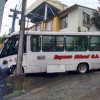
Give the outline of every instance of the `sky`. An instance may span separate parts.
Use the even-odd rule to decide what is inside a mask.
[[[15,9],[16,4],[18,4],[18,10],[21,10],[21,6],[20,5],[22,1],[23,0],[8,0],[6,4],[5,5],[3,18],[2,23],[1,31],[0,36],[6,34],[4,35],[8,34],[10,27],[11,29],[12,23],[12,18],[10,17],[7,16],[9,15],[13,15],[12,11],[11,13],[10,10],[11,9]],[[60,2],[69,6],[71,6],[75,4],[77,4],[91,8],[96,9],[98,8],[96,7],[100,7],[100,2],[99,4],[98,0],[59,0]],[[27,0],[27,8],[33,4],[36,0]],[[15,31],[19,31],[19,19],[17,19],[16,22]],[[20,18],[20,14],[18,17]]]

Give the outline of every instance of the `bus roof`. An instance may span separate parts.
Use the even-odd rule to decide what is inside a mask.
[[[41,32],[35,31],[25,31],[25,34],[28,35],[33,35],[31,34],[38,35],[86,35],[84,36],[93,35],[100,35],[100,31],[94,32],[52,32],[40,31]],[[20,32],[15,32],[11,34],[7,37],[15,36],[13,35],[18,35],[19,33]]]

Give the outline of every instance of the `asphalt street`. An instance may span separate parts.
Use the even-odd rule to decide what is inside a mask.
[[[94,89],[95,87],[100,86],[100,71],[94,71],[84,74],[78,74],[74,72],[63,73],[55,74],[39,74],[27,75],[26,78],[26,90],[29,91],[20,96],[16,97],[15,97],[12,99],[9,100],[81,100],[78,98],[82,97],[81,98],[85,97],[87,93]],[[30,83],[32,84],[27,84]],[[84,98],[83,100],[85,100]]]

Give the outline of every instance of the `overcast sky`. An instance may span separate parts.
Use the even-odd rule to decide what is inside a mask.
[[[18,11],[21,7],[20,8],[20,4],[22,0],[8,0],[6,4],[5,5],[4,13],[2,25],[1,30],[1,34],[0,35],[4,34],[8,34],[9,29],[11,28],[12,22],[12,18],[8,17],[8,15],[12,15],[14,13],[10,12],[10,8],[13,9],[15,8],[16,4],[19,4]],[[71,6],[75,4],[79,4],[84,6],[92,8],[97,9],[97,7],[100,7],[100,3],[99,5],[98,0],[58,0],[62,2],[61,3],[65,4],[69,6]],[[27,7],[28,7],[37,0],[27,0]],[[18,31],[19,29],[18,20],[19,22],[18,18],[16,21],[16,25],[15,30]]]

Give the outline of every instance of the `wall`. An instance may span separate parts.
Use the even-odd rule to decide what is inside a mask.
[[[79,18],[78,13],[78,9],[72,11],[71,10],[68,14],[68,27],[64,29],[58,31],[62,31],[65,32],[63,31],[68,32],[77,32],[78,22],[78,16]],[[60,18],[66,14],[67,14],[66,12],[65,14],[60,16]]]
[[[88,29],[88,28],[84,26],[83,25],[83,21],[82,23],[83,19],[82,20],[83,16],[83,12],[88,13],[86,14],[90,15],[90,21],[93,16],[93,11],[95,11],[95,10],[80,6],[79,5],[78,9],[76,9],[72,11],[71,10],[68,14],[68,27],[64,29],[58,31],[74,32],[78,32],[78,27],[81,26],[81,29],[84,33],[86,31],[87,33]],[[98,31],[98,29],[93,25],[91,26],[90,24],[91,28],[90,26],[90,31],[94,32],[92,31]],[[62,15],[60,16],[61,18],[62,16]],[[67,13],[66,12],[66,14],[67,14]],[[64,16],[65,15],[63,15],[63,16]]]
[[[93,12],[96,11],[96,10],[81,6],[79,6],[76,8],[70,9],[65,12],[60,14],[60,15],[54,17],[53,31],[55,32],[59,31],[64,32],[78,32],[78,27],[81,26],[81,31],[84,32],[88,32],[88,28],[84,26],[83,25],[83,12],[88,13],[86,14],[90,15],[90,21],[93,16]],[[65,16],[66,15],[68,14],[68,27],[63,29],[59,30],[59,25],[60,23],[59,22],[61,17]],[[91,26],[90,24],[90,31],[94,32],[95,31],[100,31],[93,25]],[[44,26],[42,30],[46,30],[45,29],[46,26],[42,25]],[[90,23],[91,25],[91,20]]]
[[[78,11],[79,9],[79,19],[78,22],[80,27],[81,25],[82,31],[88,31],[88,28],[84,26],[83,25],[82,21],[83,13],[84,12],[88,14],[89,16],[90,14],[90,21],[93,16],[93,12],[96,10],[86,8],[84,7],[79,6]],[[90,24],[91,28],[90,26],[90,31],[97,31],[97,28],[93,25],[91,26]],[[91,20],[90,23],[91,25]]]

